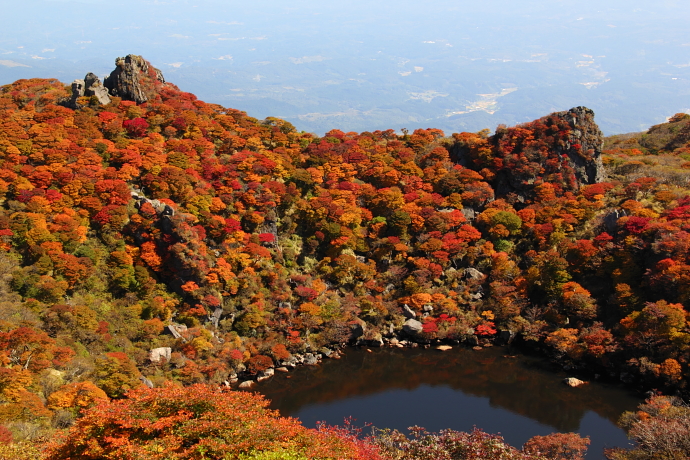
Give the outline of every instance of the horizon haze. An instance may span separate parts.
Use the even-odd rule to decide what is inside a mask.
[[[53,77],[67,84],[91,71],[103,78],[113,69],[115,57],[138,53],[162,71],[166,79],[205,101],[242,110],[259,119],[271,116],[287,119],[299,129],[320,134],[335,128],[347,131],[435,127],[450,132],[471,131],[526,122],[553,112],[583,105],[593,109],[605,135],[644,130],[679,112],[690,112],[690,37],[686,32],[690,17],[690,4],[678,1],[650,2],[616,0],[605,2],[528,1],[517,3],[493,0],[481,3],[435,0],[421,4],[409,1],[371,3],[358,0],[343,3],[301,0],[288,3],[274,0],[252,2],[190,1],[119,1],[116,7],[104,0],[33,0],[7,5],[0,40],[0,85],[22,78]]]

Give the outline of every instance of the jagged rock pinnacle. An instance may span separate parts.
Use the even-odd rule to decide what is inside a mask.
[[[165,81],[161,71],[155,68],[141,56],[130,54],[123,58],[119,57],[115,60],[116,68],[104,81],[104,85],[109,91],[111,96],[119,97],[126,100],[130,100],[138,103],[142,103],[155,98],[162,85]]]
[[[594,121],[594,112],[586,107],[579,106],[563,112],[553,114],[569,122],[572,129],[570,143],[562,152],[568,155],[580,184],[590,184],[605,181],[605,173],[601,158],[601,152],[604,142],[604,137],[599,127]],[[576,144],[581,145],[579,152],[589,152],[585,155],[579,154],[571,147]]]

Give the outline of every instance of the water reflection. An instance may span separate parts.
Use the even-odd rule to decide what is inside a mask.
[[[574,431],[592,437],[589,459],[599,458],[603,447],[628,444],[625,434],[614,425],[621,413],[635,408],[641,399],[618,387],[595,383],[572,389],[560,383],[565,375],[544,370],[542,360],[526,357],[504,357],[508,350],[496,348],[475,351],[459,348],[444,352],[419,349],[376,349],[372,354],[362,350],[348,350],[341,360],[326,361],[320,366],[300,369],[286,376],[281,374],[259,386],[259,390],[272,400],[272,406],[283,414],[298,417],[309,427],[321,419],[337,425],[347,416],[353,416],[360,422],[370,422],[376,426],[404,429],[412,425],[419,425],[434,431],[445,428],[468,431],[475,425],[489,432],[500,432],[510,444],[521,446],[530,436],[547,434],[554,431]]]

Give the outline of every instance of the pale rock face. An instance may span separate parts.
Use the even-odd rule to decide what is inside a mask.
[[[84,80],[76,79],[78,80],[74,80],[71,86],[72,88],[72,98],[75,99],[84,96],[85,92],[85,82]]]
[[[249,381],[244,381],[239,384],[239,389],[250,389],[254,386],[255,382],[251,380],[247,380]]]
[[[69,100],[68,105],[73,108],[77,108],[77,99],[85,95],[85,81],[78,79],[73,81],[71,85],[72,93],[71,99]]]
[[[484,278],[485,276],[483,273],[476,269],[471,267],[467,268],[466,268],[464,272],[465,276],[466,276],[475,280],[480,280]]]
[[[95,96],[98,101],[101,105],[109,104],[111,101],[108,91],[102,84],[97,76],[92,73],[88,73],[83,80],[79,79],[75,80],[72,84],[72,96],[67,105],[75,110],[82,106],[77,102],[80,97],[91,97]]]
[[[84,95],[90,97],[95,96],[100,104],[105,105],[109,104],[111,101],[108,91],[103,85],[100,80],[96,75],[92,73],[88,73],[85,77],[84,81],[85,85]]]
[[[409,319],[403,324],[403,329],[407,334],[414,335],[421,333],[423,331],[423,327],[422,323],[414,319]]]
[[[162,361],[169,362],[171,358],[171,347],[162,347],[156,348],[151,350],[149,354],[149,358],[151,362],[158,363]]]

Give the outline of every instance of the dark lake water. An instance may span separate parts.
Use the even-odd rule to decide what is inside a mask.
[[[373,349],[371,353],[363,349],[347,349],[341,360],[326,360],[319,366],[300,368],[288,374],[276,373],[275,377],[258,385],[258,390],[272,401],[271,407],[280,411],[282,415],[297,417],[307,426],[314,427],[318,421],[341,425],[346,417],[353,416],[358,424],[370,423],[377,427],[395,428],[407,433],[407,427],[415,425],[434,431],[447,428],[468,432],[475,426],[491,433],[500,433],[508,443],[519,448],[532,436],[560,432],[576,432],[591,439],[587,460],[603,459],[603,447],[628,446],[630,441],[616,423],[622,411],[635,409],[642,399],[621,386],[593,382],[577,388],[570,388],[561,382],[568,375],[547,370],[543,360],[522,356],[510,357],[508,349],[495,347],[478,351],[458,347],[446,352],[429,349]]]

